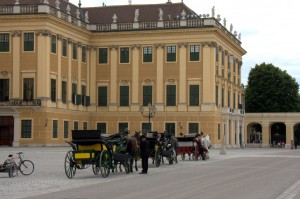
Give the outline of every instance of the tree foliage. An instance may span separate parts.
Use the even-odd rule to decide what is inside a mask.
[[[248,84],[245,93],[245,100],[246,112],[295,112],[300,111],[299,101],[299,86],[295,79],[290,76],[286,71],[282,71],[280,68],[276,67],[271,64],[261,63],[263,64],[257,65],[251,69],[249,75],[248,80]]]

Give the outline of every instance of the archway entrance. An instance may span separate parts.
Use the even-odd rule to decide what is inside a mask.
[[[13,145],[14,135],[14,118],[11,116],[0,116],[0,145],[6,145],[11,146]]]
[[[250,143],[254,144],[258,143],[262,143],[262,128],[261,124],[257,123],[252,123],[248,125],[247,130],[247,143]]]
[[[271,143],[272,147],[284,147],[286,142],[286,125],[283,123],[273,123],[271,127]]]

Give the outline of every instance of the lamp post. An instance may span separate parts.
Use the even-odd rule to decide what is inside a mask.
[[[151,129],[151,122],[150,124],[151,118],[152,118],[154,117],[156,113],[156,109],[154,105],[153,107],[150,102],[148,105],[148,112],[144,112],[144,108],[142,106],[140,113],[141,111],[141,115],[145,118],[148,118],[148,125],[150,131]]]

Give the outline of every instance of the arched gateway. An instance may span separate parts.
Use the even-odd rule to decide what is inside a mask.
[[[249,147],[253,146],[258,147],[280,147],[291,148],[291,142],[297,141],[296,142],[300,143],[300,113],[246,113],[244,120],[245,131],[247,134],[244,141],[247,145]]]

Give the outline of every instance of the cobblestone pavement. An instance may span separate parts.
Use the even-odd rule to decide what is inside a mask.
[[[20,173],[17,177],[9,178],[7,173],[0,173],[0,194],[1,198],[17,199],[35,196],[48,193],[60,191],[68,189],[102,183],[109,181],[114,181],[123,178],[133,178],[137,176],[138,172],[126,175],[125,173],[113,173],[108,176],[108,178],[102,178],[102,176],[95,176],[92,171],[91,167],[84,170],[77,170],[74,179],[68,179],[65,174],[64,169],[64,160],[66,153],[72,148],[68,147],[20,147],[16,148],[6,147],[0,147],[0,162],[4,162],[8,155],[11,154],[22,151],[24,154],[25,158],[33,161],[35,165],[34,173],[29,176],[24,176]],[[165,164],[156,169],[149,160],[149,170],[152,173],[158,173],[167,170],[178,169],[178,167],[182,167],[186,169],[190,166],[194,166],[198,164],[203,164],[215,161],[219,161],[230,158],[240,157],[263,156],[274,156],[274,153],[279,154],[281,153],[288,156],[291,150],[285,149],[226,149],[227,155],[220,155],[220,149],[212,149],[210,152],[210,159],[207,161],[190,161],[188,160],[182,161],[178,155],[179,163],[177,164],[169,165]],[[139,168],[141,168],[139,161]]]

